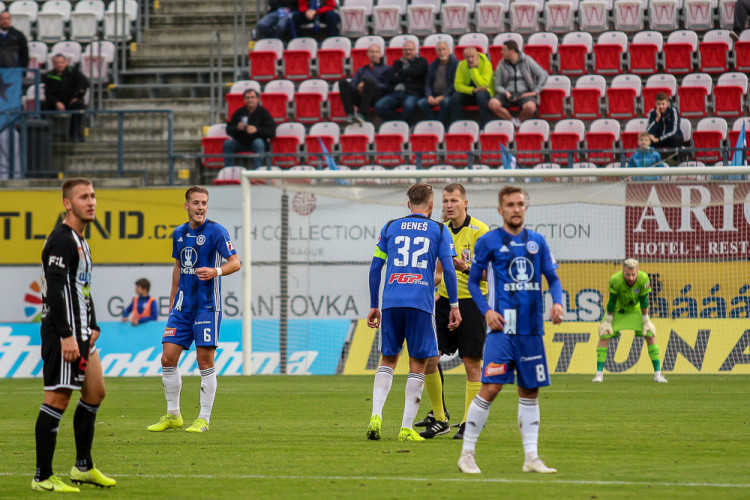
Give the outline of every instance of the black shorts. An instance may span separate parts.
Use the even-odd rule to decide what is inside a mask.
[[[505,94],[498,94],[494,97],[501,103],[502,107],[508,109],[513,107],[522,108],[526,102],[536,102],[536,97],[534,96],[522,97],[518,95],[511,94],[510,99],[505,96]]]
[[[436,303],[435,310],[435,316],[439,350],[444,354],[450,355],[458,351],[460,357],[482,358],[486,336],[486,324],[483,316],[472,298],[459,299],[459,308],[462,318],[462,322],[456,330],[450,331],[448,327],[450,310],[450,301],[446,298],[440,297]]]
[[[81,356],[78,361],[71,363],[65,362],[62,355],[61,340],[56,331],[46,331],[42,328],[42,352],[43,368],[44,390],[69,389],[80,390],[85,378],[89,355],[90,345],[89,339],[83,342],[78,338],[78,345]]]

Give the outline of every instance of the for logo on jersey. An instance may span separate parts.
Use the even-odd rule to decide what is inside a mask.
[[[508,273],[515,283],[505,283],[504,288],[505,291],[516,291],[539,290],[540,288],[539,283],[531,282],[531,281],[534,276],[534,268],[532,262],[525,257],[517,257],[512,260],[508,268]]]
[[[194,266],[196,265],[197,257],[197,253],[194,248],[190,247],[185,247],[180,254],[181,266],[181,270],[182,274],[195,274]]]
[[[48,263],[49,267],[50,266],[54,265],[63,269],[65,269],[65,265],[62,257],[50,255]]]
[[[527,251],[531,254],[533,255],[539,252],[539,248],[538,244],[534,241],[530,241],[528,242],[527,243]]]
[[[228,251],[233,251],[234,249],[233,245],[231,241],[227,241],[226,243]]]
[[[390,275],[388,283],[407,283],[405,284],[421,283],[422,278],[422,274],[406,273],[394,273]]]
[[[197,237],[196,242],[198,245],[202,245],[204,244],[206,240],[205,235],[202,234]]]
[[[501,364],[490,362],[485,368],[485,374],[484,372],[485,377],[491,377],[506,374],[507,365],[505,363]]]
[[[163,337],[168,337],[175,336],[176,332],[176,328],[166,328],[164,332]]]

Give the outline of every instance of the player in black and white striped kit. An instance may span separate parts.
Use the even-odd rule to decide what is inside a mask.
[[[70,473],[71,480],[76,483],[87,483],[102,487],[113,487],[117,481],[104,475],[94,467],[91,453],[96,415],[105,393],[101,361],[95,347],[99,332],[90,291],[92,264],[89,246],[83,236],[85,227],[95,219],[96,199],[92,183],[84,177],[66,180],[62,188],[63,202],[66,212],[65,220],[50,233],[42,252],[44,276],[42,291],[43,305],[41,330],[44,388],[44,402],[40,409],[35,428],[37,467],[31,486],[34,491],[78,492],[78,488],[70,486],[53,474],[52,465],[60,419],[69,403],[73,390],[80,390],[81,396],[75,412],[73,424],[76,448],[76,462]]]

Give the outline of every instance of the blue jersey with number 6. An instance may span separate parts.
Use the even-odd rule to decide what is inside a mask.
[[[489,304],[481,293],[472,293],[472,297],[483,315],[491,308],[501,314],[505,321],[503,332],[507,334],[530,335],[544,335],[543,322],[544,304],[542,292],[542,275],[546,276],[549,284],[551,278],[557,279],[555,270],[558,266],[543,236],[525,228],[517,237],[500,228],[487,233],[478,240],[475,247],[471,275],[480,274],[486,269],[489,292]]]
[[[377,242],[378,250],[387,256],[387,262],[382,304],[382,309],[394,307],[411,307],[433,314],[434,310],[434,276],[437,258],[452,257],[456,255],[451,235],[444,225],[419,214],[412,214],[405,217],[388,222],[382,229]]]

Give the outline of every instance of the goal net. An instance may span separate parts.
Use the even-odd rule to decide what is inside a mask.
[[[560,325],[546,324],[545,341],[550,369],[554,374],[595,372],[597,330],[606,308],[609,276],[622,269],[623,259],[636,258],[651,280],[650,313],[657,330],[663,373],[750,374],[750,265],[750,186],[747,167],[713,167],[709,168],[638,169],[641,175],[659,175],[659,181],[643,181],[631,177],[633,170],[617,169],[596,170],[597,177],[575,170],[537,171],[493,170],[339,171],[244,172],[242,182],[243,204],[243,333],[244,373],[327,374],[373,374],[379,362],[377,332],[365,325],[369,306],[368,273],[379,231],[387,221],[408,214],[406,188],[418,180],[428,182],[436,189],[433,219],[441,219],[441,189],[450,182],[460,182],[467,188],[468,213],[494,229],[503,224],[497,212],[497,192],[508,182],[522,186],[530,195],[525,227],[544,235],[557,261],[564,292],[565,321]],[[643,340],[630,331],[611,341],[605,371],[634,374],[654,373]],[[445,373],[463,373],[459,357],[442,357]],[[545,316],[553,303],[545,291]],[[407,363],[402,361],[396,372],[407,373]]]

